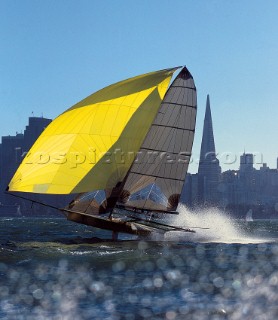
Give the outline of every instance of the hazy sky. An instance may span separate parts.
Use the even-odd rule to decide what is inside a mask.
[[[186,65],[194,77],[198,94],[198,109],[196,135],[193,151],[193,163],[190,168],[191,173],[196,171],[200,148],[206,98],[208,92],[210,96],[216,147],[223,170],[238,168],[238,161],[233,164],[224,164],[226,155],[230,155],[228,162],[238,158],[243,151],[260,153],[271,168],[276,167],[276,159],[278,155],[277,127],[278,111],[278,0],[133,0],[109,0],[105,1],[89,0],[74,1],[70,0],[0,0],[0,136],[13,134],[23,131],[31,115],[54,118],[73,104],[97,90],[111,83],[146,72],[182,65]]]

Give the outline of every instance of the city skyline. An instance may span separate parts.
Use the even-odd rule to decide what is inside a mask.
[[[185,182],[181,196],[180,202],[192,209],[203,207],[216,207],[238,218],[243,219],[263,218],[276,218],[278,209],[278,194],[277,190],[278,182],[278,157],[277,160],[277,167],[273,169],[269,168],[265,162],[258,170],[254,166],[254,154],[244,152],[240,157],[240,165],[238,169],[222,171],[221,165],[218,160],[215,146],[213,124],[210,105],[210,99],[208,94],[206,104],[206,110],[204,119],[202,139],[200,150],[200,160],[197,173],[188,173]]]
[[[253,162],[254,168],[258,169],[266,165],[273,169],[278,169],[278,155],[275,159],[275,164],[272,168],[267,162],[263,161],[263,156],[261,153],[251,152],[246,151],[246,149],[237,153],[227,152],[219,153],[217,150],[217,142],[214,141],[213,132],[212,133],[212,143],[210,140],[208,144],[209,153],[213,152],[220,167],[225,169],[221,171],[232,170],[238,170],[240,167],[240,159],[243,154],[253,154]],[[197,173],[200,169],[200,156],[202,159],[202,143],[197,147],[195,142],[195,145],[197,150],[196,154],[192,153],[190,160],[189,169],[188,173]],[[2,140],[8,138],[21,138],[28,127],[27,120],[34,119],[46,119],[52,121],[49,117],[42,116],[38,117],[33,114],[30,117],[26,118],[26,122],[24,127],[14,133],[10,133],[1,137]],[[212,120],[210,104],[210,96],[207,94],[206,112],[203,120],[206,124],[206,117],[209,112],[209,119],[210,123],[209,126],[212,131],[212,124],[214,127],[214,121]],[[123,156],[120,149],[116,149],[114,153],[114,161],[123,161],[121,157]],[[87,156],[88,157],[87,161],[91,160],[95,157],[95,153],[89,148]],[[183,161],[184,159],[183,153],[178,157],[178,161]],[[193,167],[197,167],[195,171],[189,171]],[[203,139],[206,131],[202,130]],[[127,154],[126,157],[130,156],[130,154]],[[203,151],[203,155],[207,152]],[[140,161],[140,156],[137,160]],[[229,167],[230,164],[233,167]],[[217,140],[217,137],[214,138]],[[49,156],[51,157],[51,153]],[[211,149],[209,148],[214,147]]]
[[[278,201],[277,187],[278,183],[278,168],[272,169],[265,164],[258,170],[253,167],[254,156],[244,152],[240,157],[240,167],[236,170],[228,170],[221,173],[221,169],[216,154],[213,129],[213,120],[211,114],[209,94],[207,97],[206,112],[204,117],[203,136],[200,148],[200,161],[198,169],[198,173],[193,174],[189,173],[186,179],[181,198],[181,202],[192,208],[199,206],[215,206],[239,217],[243,216],[252,209],[256,217],[270,216],[275,218],[276,214]],[[3,136],[0,145],[1,164],[0,168],[1,182],[1,189],[0,202],[10,205],[14,204],[14,199],[12,199],[4,192],[14,172],[20,164],[23,155],[27,153],[31,146],[38,136],[52,120],[40,117],[29,117],[29,121],[25,128],[24,133],[18,133],[14,136]],[[40,163],[44,164],[45,160],[53,162],[56,159],[60,164],[61,158],[50,158],[47,160],[45,156],[52,154],[42,153],[36,158]],[[74,155],[77,162],[73,163],[69,157],[64,163],[74,168],[81,163]],[[110,160],[123,162],[122,154],[120,151],[120,155],[115,153]],[[51,201],[59,207],[56,197],[48,197],[45,201]],[[23,212],[28,211],[28,205],[21,201]],[[60,201],[67,201],[67,197],[60,197]],[[43,202],[44,196],[40,195],[38,199]],[[19,208],[15,206],[14,209]]]

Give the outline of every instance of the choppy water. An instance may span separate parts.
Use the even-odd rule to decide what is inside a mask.
[[[121,319],[171,319],[278,319],[278,220],[249,222],[232,220],[219,211],[209,210],[194,214],[183,211],[175,222],[182,226],[205,227],[210,229],[197,229],[195,234],[172,232],[166,235],[165,239],[154,239],[146,241],[123,236],[119,242],[112,241],[93,243],[92,237],[110,238],[110,233],[73,223],[63,219],[29,218],[0,218],[0,319]]]

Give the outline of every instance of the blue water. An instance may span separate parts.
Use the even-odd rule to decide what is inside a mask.
[[[111,234],[61,219],[49,218],[0,218],[0,319],[128,319],[241,319],[278,319],[278,220],[249,222],[233,220],[222,213],[209,211],[198,214],[188,214],[178,221],[180,225],[195,227],[205,227],[209,229],[196,229],[195,235],[180,232],[167,234],[164,239],[158,238],[143,240],[122,236],[119,242],[105,241],[97,241],[96,237],[108,240]]]

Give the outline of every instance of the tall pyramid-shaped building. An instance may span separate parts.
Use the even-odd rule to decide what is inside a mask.
[[[220,198],[219,189],[218,191],[221,173],[221,167],[219,166],[219,162],[216,156],[215,144],[214,139],[213,129],[209,95],[207,95],[206,108],[203,131],[199,164],[198,173],[194,174],[188,173],[182,193],[181,198],[181,202],[187,206],[193,208],[197,206],[212,205],[219,205]]]
[[[201,147],[200,158],[198,170],[198,202],[204,204],[217,204],[219,198],[218,195],[218,188],[221,171],[219,164],[219,160],[216,158],[216,154],[214,138],[212,121],[210,105],[210,100],[209,95],[207,95],[206,108],[204,123],[202,140]]]

